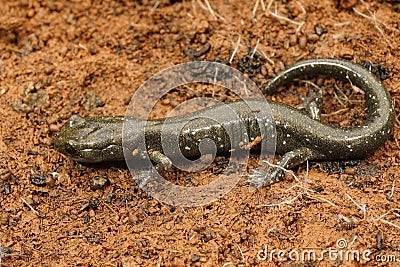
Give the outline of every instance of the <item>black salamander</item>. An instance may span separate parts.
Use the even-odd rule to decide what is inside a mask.
[[[362,66],[348,61],[337,59],[312,59],[298,62],[281,72],[268,83],[264,89],[263,93],[272,93],[277,87],[287,84],[297,78],[323,75],[350,82],[365,92],[365,99],[368,112],[368,116],[362,124],[352,127],[339,127],[330,125],[321,121],[317,105],[309,105],[309,110],[305,113],[278,102],[268,101],[276,127],[276,153],[283,155],[278,162],[279,166],[290,169],[309,160],[341,160],[364,157],[376,150],[390,137],[394,120],[394,110],[391,97],[379,79]],[[62,153],[79,162],[93,163],[107,161],[124,161],[124,155],[122,145],[122,125],[128,121],[132,127],[130,134],[132,144],[136,143],[139,137],[143,137],[143,131],[133,129],[145,129],[146,151],[138,151],[133,147],[132,152],[138,154],[151,152],[150,159],[157,164],[160,171],[170,168],[171,162],[163,153],[160,136],[162,130],[164,135],[168,137],[168,130],[176,131],[176,127],[171,127],[176,123],[188,122],[179,135],[180,144],[175,148],[180,150],[185,157],[194,158],[200,156],[199,144],[198,140],[210,137],[217,147],[217,154],[226,154],[233,149],[239,148],[227,138],[224,126],[235,132],[236,124],[245,122],[247,142],[251,142],[261,134],[256,120],[263,121],[264,118],[257,118],[257,112],[252,112],[243,100],[227,103],[231,109],[239,114],[240,121],[230,121],[227,117],[225,125],[202,118],[202,113],[213,111],[223,119],[224,113],[219,104],[215,106],[181,116],[171,117],[166,121],[162,119],[145,121],[133,118],[115,117],[104,117],[82,118],[74,115],[70,120],[69,124],[54,140],[55,148]],[[276,168],[263,181],[263,185],[271,184],[280,180],[283,176],[282,168]],[[252,107],[261,106],[264,100],[256,99],[249,99]]]

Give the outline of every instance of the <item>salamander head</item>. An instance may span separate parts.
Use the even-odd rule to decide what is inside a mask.
[[[54,141],[54,147],[60,152],[78,162],[90,163],[94,163],[106,161],[124,161],[122,145],[122,126],[124,121],[124,117],[97,117],[85,119],[79,116],[75,115],[70,118],[63,132],[57,135]]]

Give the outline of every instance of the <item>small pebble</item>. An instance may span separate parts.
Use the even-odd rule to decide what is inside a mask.
[[[200,256],[196,255],[194,255],[191,259],[191,261],[192,263],[197,262],[200,260]]]
[[[354,7],[358,2],[358,0],[339,0],[339,6],[343,9],[350,9]]]
[[[307,38],[305,36],[301,36],[299,39],[299,46],[301,49],[305,49],[307,45]]]
[[[400,12],[400,3],[394,3],[393,6],[393,10],[396,12]],[[398,23],[397,28],[400,29],[400,24],[399,25]]]
[[[287,50],[289,48],[290,44],[290,40],[289,39],[285,39],[284,42],[283,47]]]
[[[34,109],[30,107],[27,104],[23,103],[18,103],[14,102],[10,104],[12,105],[10,106],[14,109],[12,110],[23,113],[28,113]]]
[[[46,178],[46,185],[50,187],[54,187],[55,183],[55,179],[54,181],[53,177],[49,176]]]
[[[52,74],[55,69],[55,66],[53,65],[49,65],[48,67],[47,65],[44,71],[46,72],[44,73],[48,75]]]
[[[289,42],[290,46],[293,46],[297,44],[297,40],[298,40],[296,35],[294,34],[293,34],[289,36]]]
[[[71,182],[70,176],[68,174],[62,173],[60,175],[59,173],[57,180],[57,184],[63,186],[68,186]]]
[[[319,185],[317,186],[312,190],[316,193],[321,193],[323,190],[324,192],[324,190],[323,186]]]
[[[138,223],[139,221],[138,217],[134,214],[130,213],[128,217],[128,219],[129,223],[134,224]]]
[[[314,43],[318,41],[319,41],[319,36],[316,34],[309,34],[307,37],[307,41],[313,42]]]
[[[173,33],[175,34],[178,33],[179,30],[178,27],[174,26],[172,26],[170,30],[172,34]]]
[[[50,116],[52,117],[47,118],[46,122],[50,125],[51,124],[56,124],[58,120],[58,117],[54,116]]]
[[[351,167],[347,167],[345,170],[345,173],[351,175],[355,175],[357,172],[356,168]]]
[[[139,150],[137,148],[132,151],[132,156],[135,157],[139,154]]]
[[[153,215],[157,213],[158,209],[153,207],[150,207],[148,210],[149,213]]]
[[[60,128],[58,125],[54,124],[50,124],[49,126],[49,130],[52,132],[59,132]]]
[[[183,8],[183,6],[178,4],[174,4],[174,12],[180,12]]]
[[[8,213],[3,213],[0,219],[1,226],[2,225],[8,225],[10,216]]]
[[[32,150],[28,150],[27,153],[27,155],[37,156],[39,153],[36,151]]]
[[[323,27],[319,24],[316,24],[314,27],[315,34],[319,36],[320,36],[328,32],[326,29],[322,28]]]
[[[97,54],[98,52],[97,48],[93,46],[90,46],[89,49],[90,54],[93,55]]]
[[[101,176],[94,176],[91,181],[90,186],[92,190],[97,190],[102,188],[110,184],[110,182],[108,178],[105,178]]]
[[[150,259],[151,257],[150,252],[147,250],[146,250],[142,252],[141,257],[145,259]]]
[[[47,175],[45,174],[32,174],[29,179],[30,179],[31,183],[37,186],[45,186],[46,184]]]
[[[10,247],[5,247],[1,246],[0,249],[0,255],[2,255],[2,257],[6,256],[8,254],[12,254],[12,248]]]
[[[12,188],[10,184],[4,184],[4,194],[7,195],[11,194],[13,192]]]
[[[354,59],[353,58],[353,55],[349,54],[344,54],[342,55],[343,59],[350,60]]]
[[[207,43],[208,39],[206,33],[205,35],[204,33],[200,35],[200,43],[203,44]]]
[[[90,209],[89,212],[89,216],[92,218],[96,217],[95,216],[95,211],[92,209]]]
[[[35,14],[35,10],[33,9],[29,9],[27,13],[27,17],[30,18],[32,18]]]

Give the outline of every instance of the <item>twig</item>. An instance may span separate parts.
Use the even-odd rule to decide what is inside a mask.
[[[286,173],[288,173],[293,176],[298,183],[301,183],[300,179],[295,175],[293,171],[286,169],[283,167],[279,165],[273,164],[265,160],[262,161],[266,163],[271,167],[277,168],[282,170]]]
[[[217,83],[218,71],[218,67],[217,69],[216,67],[215,72],[213,79],[212,94],[213,99],[215,95],[215,90]]]
[[[399,209],[395,209],[397,208],[393,209],[392,209],[387,212],[383,214],[379,217],[377,218],[373,218],[373,217],[371,218],[375,221],[378,221],[382,219],[388,215],[388,214],[393,213],[396,211],[399,211]]]
[[[296,1],[297,4],[300,8],[303,13],[306,14],[306,11],[302,4],[298,1]]]
[[[274,2],[274,0],[270,0],[270,2],[268,4],[266,9],[269,10]]]
[[[322,117],[328,117],[334,115],[340,114],[344,112],[346,112],[350,109],[346,108],[344,108],[339,110],[326,114],[321,114]]]
[[[256,17],[256,13],[258,8],[258,6],[260,2],[260,0],[256,0],[255,4],[252,11],[252,18],[254,19]]]
[[[322,91],[322,88],[316,84],[311,81],[307,80],[302,80],[300,81],[306,84],[308,84],[312,86],[317,89]]]
[[[268,57],[263,50],[259,49],[257,51],[261,53],[264,58],[273,66],[275,65],[273,64],[275,64],[273,60]]]
[[[260,1],[262,10],[265,11],[266,9],[264,2],[264,0],[262,0]]]
[[[249,92],[247,86],[246,81],[243,80],[243,81],[239,79],[236,75],[232,76],[241,84],[243,85],[243,90],[244,92],[246,97],[249,97]]]
[[[394,194],[395,184],[396,180],[394,180],[392,184],[391,193],[388,197],[388,198],[392,198],[393,194]]]
[[[238,244],[237,246],[240,252],[242,259],[242,261],[245,261],[245,258],[243,254],[242,250]]]
[[[229,63],[231,64],[233,61],[234,57],[236,54],[239,48],[240,43],[241,39],[241,37],[239,34],[238,39],[233,52],[232,53],[231,58],[230,56]]]
[[[398,141],[397,138],[394,138],[395,141],[398,148],[399,150],[400,148],[400,146]]]
[[[269,207],[280,206],[286,204],[288,205],[291,204],[301,196],[304,194],[301,193],[299,194],[295,197],[289,200],[286,200],[279,203],[275,203],[267,204],[258,205],[258,207]]]
[[[24,203],[25,204],[39,217],[45,217],[43,216],[45,215],[40,212],[34,209],[24,198],[20,197],[20,198]]]
[[[334,85],[335,89],[341,93],[342,95],[342,96],[346,102],[349,102],[349,100],[346,94],[338,87],[336,83]],[[339,103],[340,104],[344,107],[346,107],[345,103],[343,103],[341,98],[337,95],[336,91],[334,91],[335,98]]]
[[[337,207],[335,206],[337,205],[332,202],[322,197],[316,196],[312,196],[308,194],[306,195],[310,198],[313,198],[319,200],[323,202],[325,202],[329,204],[334,207]]]
[[[286,193],[290,191],[295,188],[300,188],[310,192],[314,191],[308,188],[305,188],[305,187],[299,184],[296,184],[290,187],[284,191]]]
[[[297,25],[297,28],[295,32],[298,33],[304,24],[304,22],[298,22],[283,16],[278,14],[276,10],[275,12],[270,12],[271,15],[277,19],[283,20],[295,25]]]
[[[351,25],[351,21],[347,21],[343,22],[338,22],[333,24],[333,26],[335,29],[341,27]]]
[[[192,0],[191,2],[192,12],[193,10],[193,15],[196,16],[197,14],[197,7],[195,3],[195,0]],[[194,17],[192,15],[189,16]]]
[[[307,159],[306,164],[306,174],[305,174],[303,183],[307,183],[309,176],[309,162]]]
[[[151,9],[151,11],[152,11],[156,10],[162,1],[160,0],[158,0],[158,2],[157,0]]]
[[[384,219],[381,219],[379,220],[394,227],[400,229],[400,226],[391,222]]]
[[[273,12],[270,12],[270,14],[274,17],[278,19],[283,20],[296,25],[298,26],[302,24],[298,22],[283,16]]]
[[[366,206],[365,204],[361,205],[356,202],[350,195],[346,193],[346,195],[353,203],[354,204],[361,210],[362,210],[364,218],[366,217]]]
[[[201,1],[201,0],[196,1],[198,2],[201,8],[210,12],[210,13],[214,18],[215,19],[220,19],[224,21],[225,21],[225,18],[223,17],[213,10],[208,0],[204,0],[204,1],[206,5],[205,7],[202,2]]]
[[[392,49],[394,49],[394,47],[387,37],[383,30],[378,26],[378,22],[382,24],[385,28],[389,29],[389,27],[384,23],[378,19],[376,17],[376,12],[371,12],[371,11],[367,9],[368,11],[371,15],[369,16],[361,12],[355,8],[353,8],[353,10],[356,14],[361,16],[367,19],[372,21],[374,26],[382,36],[385,41],[389,46]]]
[[[286,172],[290,173],[295,179],[298,183],[285,190],[285,193],[295,188],[299,188],[304,190],[304,192],[300,193],[293,198],[288,200],[283,201],[279,203],[275,203],[259,205],[258,207],[269,207],[280,206],[285,204],[287,205],[291,204],[301,196],[305,194],[306,195],[310,198],[312,199],[316,199],[320,201],[325,202],[331,205],[332,206],[336,206],[334,203],[324,198],[317,196],[312,196],[311,197],[310,192],[314,192],[314,190],[312,190],[302,185],[307,182],[307,177],[304,181],[300,181],[300,180],[293,172],[282,167],[278,165],[273,164],[267,161],[262,161],[273,167],[282,169]],[[309,173],[308,162],[307,163],[307,171],[305,176],[308,177]]]
[[[393,212],[397,217],[400,217],[399,211],[400,213],[400,209],[394,209]]]
[[[259,39],[258,37],[256,44],[256,45],[253,50],[250,56],[250,59],[252,59],[257,50],[259,43]]]

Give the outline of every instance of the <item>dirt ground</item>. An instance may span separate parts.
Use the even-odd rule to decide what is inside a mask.
[[[161,1],[72,1],[32,0],[2,1],[0,5],[0,108],[1,116],[0,167],[0,265],[11,266],[284,266],[400,266],[389,258],[392,254],[400,261],[400,144],[399,111],[400,93],[400,4],[393,1],[322,0],[236,1],[179,0]],[[250,192],[248,186],[239,184],[221,199],[202,207],[188,208],[164,205],[138,188],[127,169],[119,166],[87,166],[76,163],[56,151],[52,145],[52,140],[71,116],[123,115],[135,90],[155,73],[173,65],[193,60],[205,60],[223,62],[244,72],[260,86],[277,73],[298,60],[319,57],[343,58],[356,62],[365,61],[374,64],[395,102],[396,118],[393,137],[372,155],[365,159],[341,162],[317,162],[294,170],[299,180],[289,176],[285,181]],[[350,99],[359,99],[361,95],[347,90],[339,91],[331,82],[325,85],[324,119],[333,124],[350,125],[362,118],[363,104]],[[195,93],[176,89],[158,106],[155,116],[163,117],[176,105],[196,96],[212,96],[222,100],[232,98],[223,90],[211,91],[210,87],[202,86]],[[300,103],[297,95],[307,93],[310,88],[301,83],[276,93],[273,98],[295,106]],[[207,177],[216,177],[214,171],[224,159],[218,158],[209,169],[193,176],[189,183],[176,172],[168,175],[173,182],[194,186]],[[301,258],[303,251],[316,251],[317,259]],[[347,259],[343,254],[358,250],[361,259]],[[323,250],[332,252],[332,256],[319,259]],[[364,252],[370,253],[370,262],[362,258]],[[342,257],[334,251],[341,248]],[[298,251],[300,260],[294,260]]]

